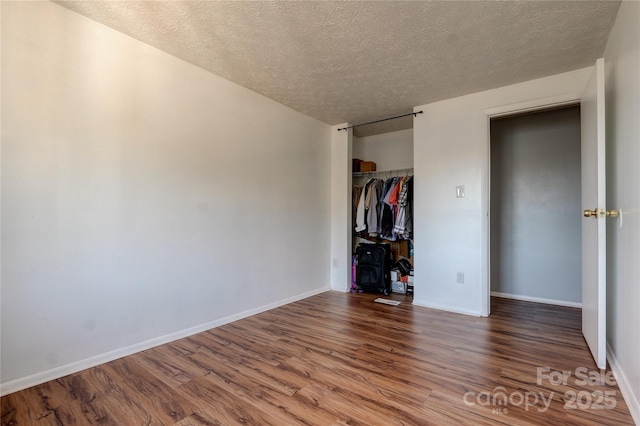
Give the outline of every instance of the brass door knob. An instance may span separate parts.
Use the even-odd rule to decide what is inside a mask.
[[[586,217],[592,217],[598,219],[596,218],[603,217],[609,217],[616,218],[620,215],[619,214],[618,210],[606,210],[597,208],[593,210],[584,210],[583,214],[585,218]]]
[[[595,210],[584,210],[583,214],[585,218],[586,217],[590,217],[597,218],[598,216],[598,209],[593,209]]]

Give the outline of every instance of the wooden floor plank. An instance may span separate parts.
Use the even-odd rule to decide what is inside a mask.
[[[581,313],[579,309],[493,298],[491,318],[479,318],[413,306],[405,296],[394,294],[387,297],[403,301],[396,307],[372,302],[378,295],[328,292],[309,298],[3,397],[1,403],[2,425],[80,425],[103,424],[126,425],[232,425],[236,424],[277,425],[540,425],[630,425],[634,424],[618,387],[607,383],[581,383],[575,376],[577,367],[599,373],[581,334]],[[553,383],[547,378],[538,383],[538,367],[554,372],[569,371],[573,373],[566,383]],[[613,393],[609,410],[583,404],[603,392]],[[571,395],[581,395],[583,406],[572,409]],[[529,395],[530,405],[520,404],[517,395]],[[513,398],[500,406],[500,392]]]
[[[140,355],[140,353],[102,365],[111,377],[116,377],[127,396],[138,401],[140,406],[146,408],[145,417],[152,419],[152,424],[173,424],[194,412],[193,404],[180,393],[159,379],[136,360]]]

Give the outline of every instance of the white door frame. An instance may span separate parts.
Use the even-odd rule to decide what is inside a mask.
[[[491,146],[490,123],[492,118],[503,117],[528,112],[540,111],[556,107],[561,107],[575,105],[579,105],[583,93],[581,92],[571,92],[559,95],[495,107],[484,110],[484,112],[487,116],[487,131],[485,149],[485,162],[484,173],[482,179],[482,210],[485,214],[483,215],[482,238],[483,243],[482,254],[483,259],[482,284],[482,295],[481,316],[486,317],[490,315],[490,296],[491,290],[490,279],[491,273],[490,242],[490,192],[491,184],[490,180],[491,172]]]

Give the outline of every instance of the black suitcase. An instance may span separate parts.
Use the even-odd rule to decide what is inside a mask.
[[[356,272],[356,285],[358,289],[367,292],[377,292],[386,295],[390,294],[391,288],[390,268],[391,264],[391,249],[390,244],[360,244],[356,249],[356,257],[357,261]]]

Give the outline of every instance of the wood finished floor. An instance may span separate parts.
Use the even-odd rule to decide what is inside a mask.
[[[617,386],[587,384],[579,387],[573,375],[565,385],[552,385],[547,379],[537,385],[537,367],[548,367],[554,371],[596,370],[580,331],[580,310],[504,299],[493,299],[491,318],[477,318],[413,306],[407,301],[396,307],[372,302],[376,295],[328,292],[276,309],[3,397],[1,401],[2,425],[234,425],[238,424],[275,425],[453,425],[464,424],[551,425],[613,425],[634,424]],[[599,402],[601,406],[615,405],[615,409],[579,409],[578,403],[594,407],[603,391],[614,392],[613,396]],[[506,405],[488,404],[486,396],[502,391],[509,398]],[[536,394],[538,403],[525,408],[522,396],[533,402]],[[575,409],[566,408],[576,394]],[[547,410],[540,395],[550,402]],[[393,295],[389,297],[404,300],[404,296]]]

